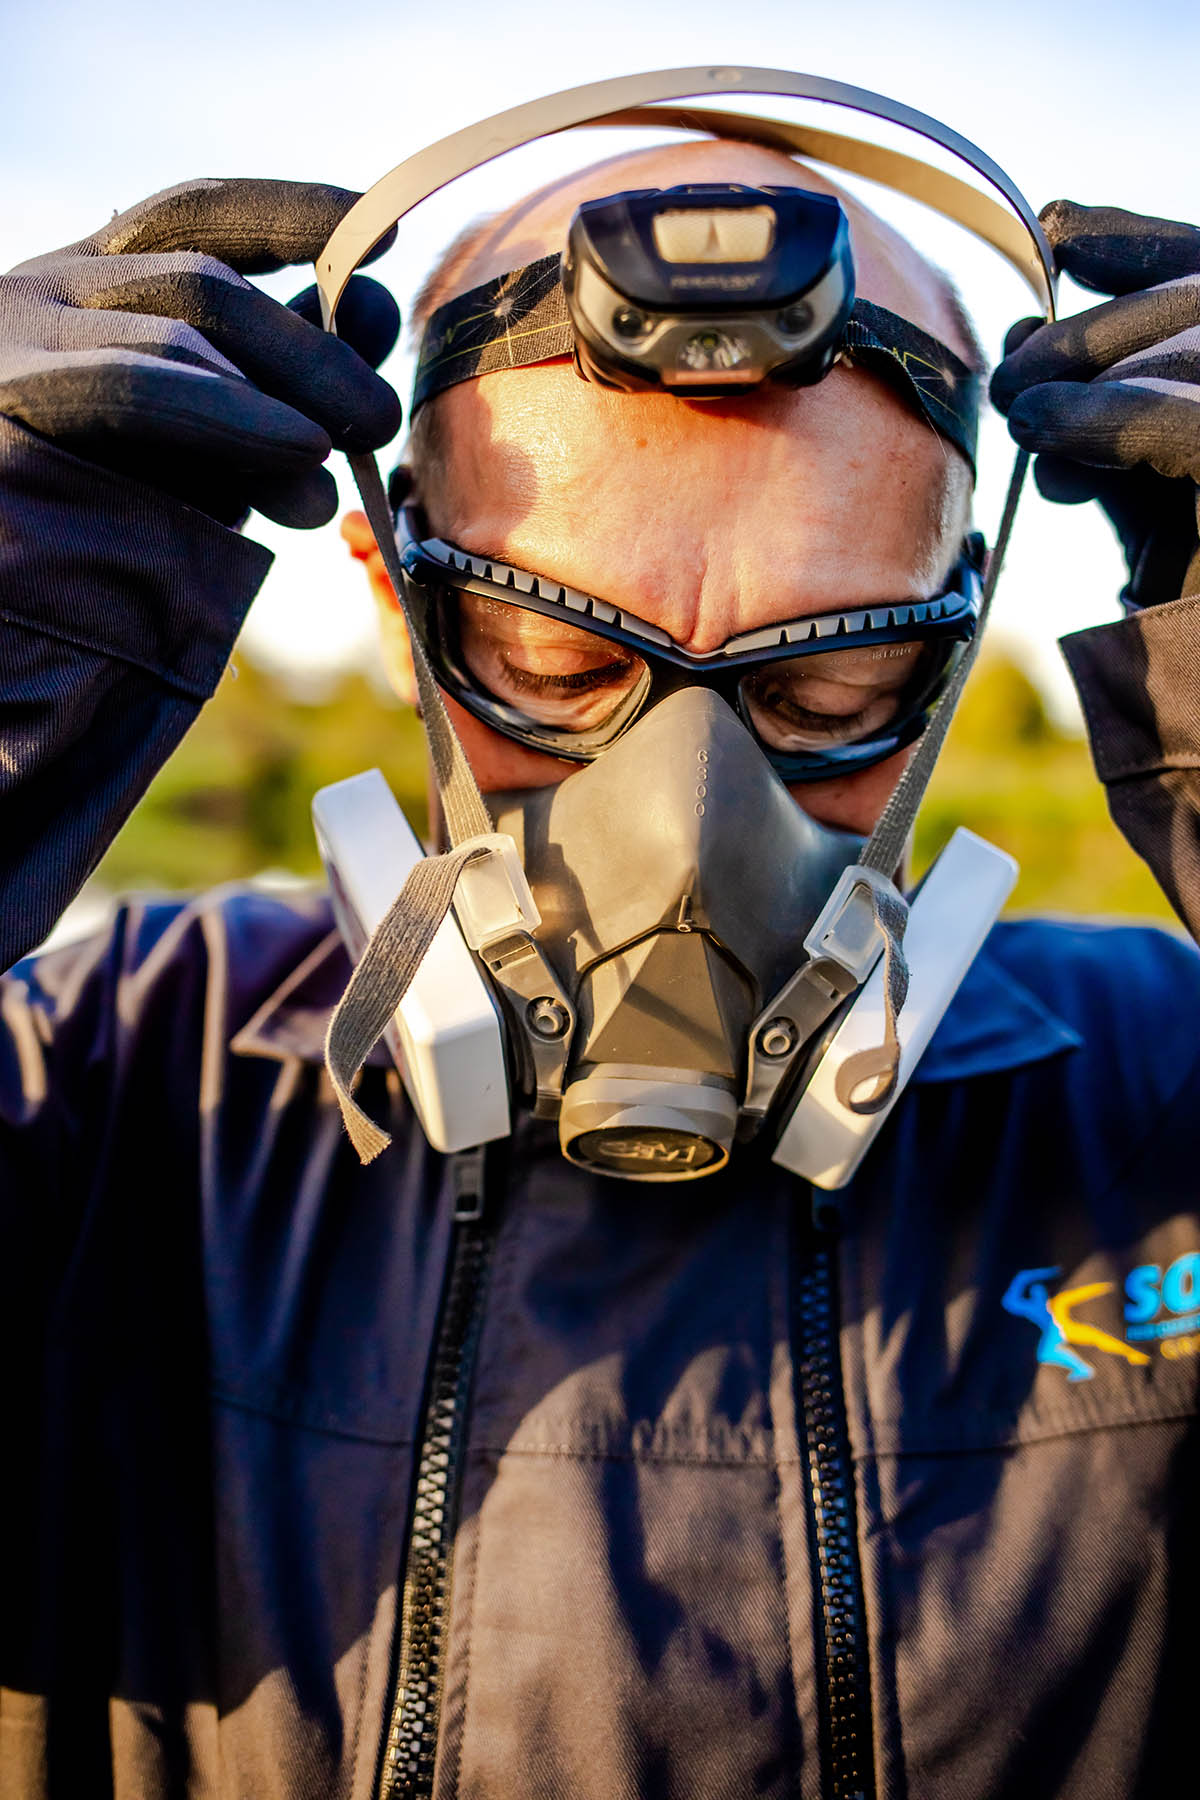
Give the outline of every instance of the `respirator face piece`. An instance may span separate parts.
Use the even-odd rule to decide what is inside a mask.
[[[794,970],[800,946],[839,876],[861,849],[861,838],[821,825],[801,811],[731,708],[708,687],[687,687],[658,702],[604,755],[556,786],[490,797],[498,831],[514,837],[541,919],[537,938],[567,997],[575,1028],[564,1043],[559,1138],[568,1159],[634,1178],[663,1180],[712,1173],[726,1162],[744,1095],[750,1028],[765,1003]]]

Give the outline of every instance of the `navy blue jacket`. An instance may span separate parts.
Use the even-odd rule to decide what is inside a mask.
[[[1112,1799],[1163,1793],[1192,1767],[1200,1283],[1196,1121],[1200,1108],[1200,956],[1161,931],[1027,922],[998,926],[841,1206],[837,1231],[815,1231],[805,1188],[749,1151],[711,1181],[653,1195],[566,1166],[551,1129],[528,1122],[490,1158],[484,1223],[454,1222],[453,1170],[426,1148],[384,1063],[367,1068],[362,1102],[397,1134],[394,1149],[364,1170],[347,1144],[319,1056],[325,1021],[348,973],[325,902],[232,890],[189,904],[125,908],[110,934],[16,966],[0,994],[0,1267],[6,1403],[5,1572],[0,1632],[0,1780],[7,1795],[304,1798],[411,1791],[393,1698],[417,1695],[396,1613],[442,1352],[467,1243],[477,1259],[467,1384],[450,1450],[461,1477],[439,1595],[447,1623],[428,1694],[439,1721],[431,1791],[479,1800],[717,1800],[749,1794]],[[0,424],[18,527],[0,543],[4,927],[23,949],[57,912],[218,675],[264,558],[228,532]],[[1169,657],[1200,611],[1182,601],[1145,621],[1084,634],[1072,654],[1103,674],[1085,693],[1094,733],[1120,714],[1114,784],[1147,790],[1173,828],[1154,837],[1187,905],[1195,832],[1186,737],[1156,680],[1119,679],[1129,640]],[[57,566],[37,513],[43,493],[75,532]]]

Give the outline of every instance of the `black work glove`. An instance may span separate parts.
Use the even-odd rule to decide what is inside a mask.
[[[311,528],[328,522],[337,508],[336,485],[322,464],[332,448],[361,452],[387,443],[400,428],[401,403],[373,368],[395,343],[400,318],[389,292],[368,277],[354,277],[338,312],[339,338],[321,331],[314,288],[284,308],[242,278],[314,259],[359,195],[330,186],[279,181],[210,179],[187,182],[138,204],[80,243],[23,264],[0,280],[0,411],[79,456],[142,480],[231,525],[252,507],[281,524]]]
[[[1200,231],[1188,224],[1055,200],[1039,216],[1060,267],[1082,285],[1118,298],[1052,325],[1022,320],[1007,335],[1004,360],[992,376],[991,395],[1018,444],[1038,453],[1034,478],[1046,499],[1068,503],[1097,499],[1115,526],[1131,576],[1121,598],[1135,608],[1200,592],[1198,485],[1200,481]]]

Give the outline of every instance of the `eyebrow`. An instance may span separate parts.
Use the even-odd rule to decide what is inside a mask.
[[[547,575],[510,563],[506,558],[472,550],[442,538],[414,541],[440,544],[452,555],[486,567],[469,572],[502,588],[511,586],[494,573],[494,566],[525,577],[538,585],[539,599],[563,601],[580,624],[587,615],[602,623],[619,623],[623,630],[653,646],[668,647],[693,664],[804,642],[810,642],[867,629],[891,629],[927,623],[945,615],[945,603],[953,589],[946,587],[931,597],[867,601],[861,606],[792,616],[738,633],[710,652],[691,652],[686,645],[638,613]],[[541,593],[541,583],[558,588],[557,597]],[[951,581],[966,559],[963,554],[950,573]]]
[[[523,563],[514,563],[508,553],[490,548],[475,548],[433,533],[435,539],[455,552],[469,556],[477,560],[498,563],[505,568],[513,568],[540,581],[584,594],[591,599],[595,599],[617,612],[630,615],[645,624],[651,624],[642,612],[594,593],[588,589],[580,589],[573,583],[539,569],[531,568]],[[937,596],[926,596],[913,591],[889,597],[876,597],[847,608],[831,609],[838,612],[868,611],[894,607],[923,605]],[[830,617],[830,608],[819,613],[789,615],[787,622],[796,622],[806,617]],[[750,631],[773,629],[769,624]],[[734,634],[743,637],[748,633]]]

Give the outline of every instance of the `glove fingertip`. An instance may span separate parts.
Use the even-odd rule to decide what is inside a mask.
[[[1014,399],[1008,414],[1009,429],[1014,433],[1035,429],[1042,421],[1046,408],[1045,383],[1022,390]]]
[[[1075,407],[1069,390],[1079,384],[1043,382],[1025,389],[1016,395],[1007,413],[1007,422],[1010,435],[1020,447],[1027,450],[1053,454],[1061,450],[1064,431],[1069,435]]]
[[[1123,296],[1200,272],[1200,229],[1183,221],[1134,212],[1118,206],[1087,206],[1060,199],[1043,208],[1039,218],[1055,253],[1056,266],[1082,287],[1104,295]]]
[[[1039,317],[1028,317],[1015,322],[1006,333],[1003,349],[1003,359],[993,372],[989,386],[989,396],[993,405],[1003,414],[1007,412],[1024,385],[1021,370],[1013,365],[1013,360],[1021,348],[1045,323]]]
[[[1073,235],[1077,229],[1082,215],[1089,210],[1078,203],[1062,198],[1050,201],[1038,212],[1038,221],[1050,245],[1055,249],[1064,239]]]
[[[1004,339],[1003,356],[1006,359],[1014,355],[1045,322],[1040,316],[1022,318],[1009,327]]]
[[[307,530],[316,529],[328,524],[336,514],[339,502],[337,486],[332,473],[322,466],[297,476],[266,478],[256,481],[246,495],[254,511],[273,522],[287,528]]]
[[[1103,482],[1102,472],[1050,453],[1037,456],[1034,466],[1034,479],[1038,492],[1046,499],[1057,504],[1078,505],[1096,499]]]
[[[397,302],[389,289],[371,277],[356,274],[350,280],[338,306],[336,317],[336,334],[373,368],[377,369],[394,347],[400,333],[401,315]],[[288,309],[314,326],[321,326],[320,296],[316,286],[312,285],[288,302]]]

